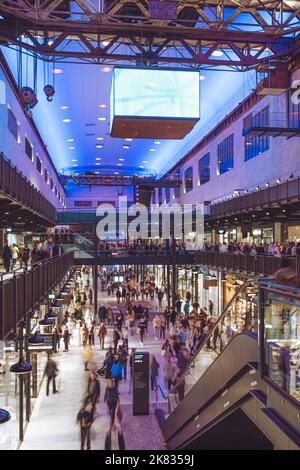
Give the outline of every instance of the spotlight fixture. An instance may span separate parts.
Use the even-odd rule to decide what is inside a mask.
[[[294,178],[294,174],[291,174],[290,177],[290,179],[293,179]]]
[[[281,179],[279,177],[277,180],[278,185],[281,181]]]
[[[256,186],[256,190],[259,190],[259,186]]]
[[[57,68],[55,69],[53,69],[52,73],[55,75],[59,75],[63,73],[63,69]]]
[[[51,307],[55,308],[59,308],[63,306],[62,305],[57,299],[55,302],[51,304]]]
[[[265,186],[268,187],[269,187],[269,183],[266,183]]]

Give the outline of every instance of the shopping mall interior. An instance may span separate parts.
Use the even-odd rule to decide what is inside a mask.
[[[176,463],[191,466],[196,450],[300,450],[300,35],[300,5],[299,1],[179,0],[0,0],[0,450],[81,450],[115,451],[128,456],[150,451],[157,464]]]

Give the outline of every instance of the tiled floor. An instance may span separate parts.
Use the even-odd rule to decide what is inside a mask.
[[[30,423],[27,429],[24,441],[22,445],[22,450],[73,450],[80,448],[79,428],[76,419],[86,387],[87,379],[87,372],[84,372],[83,357],[83,350],[79,343],[78,332],[74,331],[72,337],[70,351],[66,353],[61,352],[55,357],[60,369],[58,384],[59,394],[45,397],[45,382],[37,400]],[[163,449],[163,438],[152,406],[150,416],[142,416],[134,417],[131,412],[132,398],[130,379],[120,384],[120,401],[124,408],[123,430],[127,449]],[[103,403],[103,399],[106,383],[105,379],[101,378],[101,398],[96,410],[96,418],[93,424],[92,433],[92,449],[103,450],[105,437],[109,424],[106,405]],[[139,350],[146,350],[157,355],[161,359],[160,353],[161,343],[154,339],[151,332],[145,338],[144,346],[142,348],[136,337],[129,338],[129,348],[135,347]],[[95,347],[93,360],[100,368],[105,353],[99,350],[98,338]],[[105,303],[114,304],[114,297],[106,298],[103,293],[99,293],[100,297],[99,303]],[[111,328],[106,341],[106,348],[111,344]],[[149,399],[153,404],[156,400],[152,391]]]

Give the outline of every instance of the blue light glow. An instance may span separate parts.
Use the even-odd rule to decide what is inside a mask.
[[[200,107],[199,72],[171,70],[132,69],[127,68],[114,68],[112,90],[114,107],[112,111],[115,116],[142,117],[177,118],[186,118],[199,119],[200,115]]]

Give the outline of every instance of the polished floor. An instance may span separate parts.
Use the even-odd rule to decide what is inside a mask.
[[[31,420],[26,431],[24,442],[21,446],[21,450],[75,450],[80,448],[79,426],[76,419],[86,388],[88,373],[84,371],[83,354],[83,349],[80,344],[78,329],[73,329],[70,351],[68,353],[61,351],[55,356],[59,369],[58,389],[59,393],[55,395],[46,396],[46,384],[44,383],[35,405]],[[120,384],[120,402],[123,407],[124,416],[122,425],[127,449],[146,449],[151,450],[164,449],[163,438],[154,414],[155,404],[155,396],[152,391],[149,398],[154,406],[150,406],[150,416],[132,416],[132,390],[129,370],[128,379]],[[103,402],[106,380],[101,377],[101,396],[98,404],[92,429],[92,449],[99,450],[104,449],[105,437],[109,427],[109,419],[106,406]],[[139,350],[146,350],[155,354],[160,359],[161,341],[155,340],[151,329],[144,342],[144,346],[141,346],[136,336],[129,339],[129,348],[135,347]],[[105,353],[99,349],[98,337],[97,339],[92,360],[100,367],[103,361]],[[99,293],[100,297],[99,303],[105,303],[116,304],[114,298],[107,298],[103,293]],[[112,330],[110,329],[105,343],[106,348],[111,345]],[[160,395],[159,406],[166,406],[165,400]],[[156,307],[154,302],[152,310]]]

